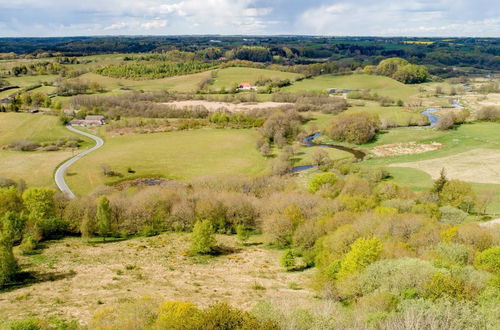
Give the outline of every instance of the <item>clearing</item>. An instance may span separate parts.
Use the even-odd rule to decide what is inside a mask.
[[[244,129],[199,129],[195,130],[145,134],[132,134],[113,136],[107,134],[101,135],[105,139],[105,144],[102,148],[83,158],[69,168],[66,180],[71,189],[78,194],[85,194],[90,192],[98,186],[117,181],[118,177],[104,177],[101,165],[106,164],[113,170],[119,172],[124,176],[120,179],[127,179],[136,177],[161,176],[178,179],[185,179],[207,175],[258,175],[266,171],[268,161],[257,151],[256,144],[259,134],[256,130]],[[133,169],[134,173],[128,173],[129,168]]]
[[[258,80],[263,78],[266,79],[290,79],[291,83],[298,78],[303,76],[302,75],[294,73],[273,70],[242,67],[230,67],[218,70],[217,69],[217,74],[212,87],[216,89],[231,88],[235,85],[238,85],[242,82],[248,82],[254,84]]]
[[[500,151],[491,149],[484,149],[478,148],[462,153],[446,157],[407,163],[397,163],[389,165],[396,167],[408,167],[418,169],[426,172],[430,174],[433,179],[437,178],[442,168],[446,170],[447,177],[471,182],[500,184]]]
[[[99,305],[108,306],[132,299],[138,299],[146,296],[162,300],[183,300],[196,302],[201,308],[215,302],[228,300],[235,306],[249,310],[258,300],[281,301],[293,301],[305,308],[314,302],[314,292],[305,286],[310,280],[313,270],[301,272],[286,272],[278,265],[282,251],[266,248],[260,244],[259,237],[251,237],[252,245],[240,246],[234,236],[217,236],[219,244],[236,249],[235,253],[214,257],[206,256],[190,257],[187,253],[189,246],[189,234],[165,233],[155,237],[131,239],[124,241],[88,244],[79,238],[66,238],[62,240],[48,242],[40,254],[25,256],[18,255],[23,271],[35,275],[34,281],[2,293],[0,300],[0,319],[56,316],[87,322]]]
[[[289,103],[271,102],[266,102],[238,103],[220,102],[201,100],[188,100],[184,101],[176,101],[163,103],[163,104],[171,106],[178,108],[191,108],[201,106],[205,107],[208,111],[212,111],[225,110],[233,112],[242,111],[247,111],[270,108],[274,108],[289,105]]]
[[[397,143],[382,145],[376,147],[371,149],[370,151],[377,156],[388,156],[401,155],[422,153],[426,152],[440,149],[442,146],[442,144],[436,142],[428,144],[419,144],[415,142],[409,142],[405,143]]]
[[[418,90],[415,86],[403,84],[393,79],[387,77],[381,76],[362,74],[351,74],[349,75],[323,75],[296,82],[291,86],[283,88],[284,91],[294,92],[309,91],[318,91],[325,92],[331,88],[349,89],[370,90],[377,93],[382,96],[387,96],[396,99],[408,100],[412,96],[418,94]]]

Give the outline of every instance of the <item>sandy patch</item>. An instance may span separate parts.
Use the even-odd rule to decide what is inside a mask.
[[[448,178],[457,179],[470,182],[485,183],[500,184],[500,150],[490,149],[474,149],[469,151],[451,156],[414,162],[390,164],[391,167],[408,167],[418,169],[427,172],[434,178],[438,177],[442,168],[444,168]]]
[[[162,103],[163,104],[175,107],[181,109],[186,108],[190,108],[202,106],[206,108],[207,110],[212,111],[222,110],[223,109],[229,111],[248,111],[257,109],[274,108],[289,105],[289,103],[273,102],[239,103],[217,102],[202,100],[188,100],[184,101],[177,101]]]
[[[415,154],[422,153],[439,149],[443,146],[441,143],[434,142],[429,144],[421,144],[414,142],[410,142],[406,143],[401,143],[387,144],[375,147],[371,149],[371,152],[377,156],[391,156],[398,155]]]
[[[478,110],[483,107],[486,106],[498,106],[500,103],[500,93],[491,93],[487,95],[479,94],[468,94],[462,97],[464,101],[464,103],[474,110]]]
[[[201,307],[205,307],[217,301],[228,301],[233,305],[246,310],[251,309],[257,301],[264,299],[272,301],[293,301],[302,306],[307,306],[315,301],[313,291],[307,287],[313,273],[312,269],[302,272],[284,272],[279,262],[282,251],[268,249],[260,245],[240,247],[233,236],[217,236],[219,244],[239,248],[237,252],[208,259],[198,259],[187,256],[186,252],[189,248],[189,235],[166,233],[155,237],[130,239],[125,241],[102,244],[88,245],[78,238],[68,238],[47,243],[40,255],[28,256],[18,256],[23,271],[33,271],[37,273],[38,283],[17,288],[0,294],[0,319],[58,315],[60,317],[73,318],[86,323],[99,307],[114,305],[132,298],[151,297],[160,301],[169,300],[184,300],[191,301]]]
[[[487,228],[496,228],[500,229],[500,218],[496,219],[494,219],[487,222],[480,223],[479,226]]]

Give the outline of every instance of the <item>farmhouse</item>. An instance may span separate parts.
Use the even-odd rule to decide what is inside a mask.
[[[240,82],[238,89],[241,90],[248,90],[246,91],[256,90],[257,88],[250,83],[248,82],[242,82],[241,84]]]
[[[90,115],[85,117],[85,119],[74,119],[69,122],[70,125],[75,126],[100,126],[105,124],[104,120],[104,116],[98,115]]]

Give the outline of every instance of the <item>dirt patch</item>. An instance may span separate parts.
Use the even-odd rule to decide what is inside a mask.
[[[239,250],[231,254],[214,257],[191,258],[186,252],[189,247],[189,234],[166,233],[155,237],[130,239],[125,241],[89,245],[78,238],[67,238],[63,240],[49,242],[41,254],[30,256],[17,256],[24,272],[37,272],[41,281],[0,294],[0,319],[8,319],[28,317],[46,317],[55,316],[77,319],[86,324],[97,308],[117,304],[131,298],[135,299],[147,296],[160,300],[185,300],[194,302],[201,307],[205,307],[217,301],[228,301],[235,306],[249,310],[261,299],[273,301],[295,301],[305,308],[315,302],[314,293],[307,286],[314,270],[299,272],[285,272],[279,264],[282,251],[268,249],[261,245],[239,246],[234,236],[217,236],[219,244]],[[260,237],[253,237],[253,242],[257,243]]]
[[[435,150],[442,148],[442,144],[435,142],[428,144],[421,144],[414,142],[410,142],[406,143],[399,143],[387,144],[375,147],[371,149],[371,152],[377,156],[382,156],[380,157],[389,156],[402,155],[413,154],[417,154]]]
[[[184,101],[177,101],[162,103],[163,104],[175,107],[180,109],[202,107],[206,108],[209,111],[213,111],[224,110],[233,112],[241,112],[269,108],[274,108],[289,105],[289,103],[273,102],[244,103],[239,103],[217,102],[202,100],[188,100]]]
[[[429,173],[434,179],[438,177],[442,168],[445,169],[447,177],[471,182],[484,183],[500,184],[500,154],[499,150],[491,149],[474,149],[466,152],[446,157],[407,163],[401,163],[391,164],[392,167],[408,167],[418,169]]]

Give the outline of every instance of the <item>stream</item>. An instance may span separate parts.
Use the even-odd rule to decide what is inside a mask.
[[[435,126],[439,120],[439,116],[435,115],[434,113],[442,109],[440,108],[428,108],[421,112],[421,113],[428,117],[430,124],[431,127]],[[451,105],[456,109],[463,109],[464,107],[460,105],[456,99],[453,99]]]
[[[320,147],[331,148],[351,153],[357,161],[363,160],[366,154],[359,150],[354,149],[340,145],[328,144],[319,144],[312,142],[317,138],[321,136],[321,133],[315,133],[304,138],[303,143],[306,147]],[[310,164],[312,165],[305,165],[293,167],[291,170],[292,173],[295,173],[310,169],[317,166]]]

